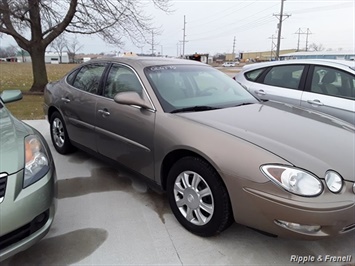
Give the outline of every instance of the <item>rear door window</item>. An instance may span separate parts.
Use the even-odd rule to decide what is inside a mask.
[[[271,68],[269,72],[265,75],[264,81],[262,83],[266,85],[274,86],[292,89],[298,89],[299,87],[300,82],[305,66],[303,65],[285,65],[283,66],[276,66]]]
[[[76,76],[74,82],[71,84],[76,88],[90,93],[97,94],[102,74],[103,74],[105,68],[105,64],[93,64],[89,65],[86,65],[82,67]]]
[[[260,69],[259,69],[247,72],[245,74],[246,79],[250,81],[256,81],[261,74],[262,74],[265,69],[266,68],[262,68]]]
[[[354,100],[355,98],[355,76],[338,69],[328,67],[324,66],[315,66],[313,71],[311,84],[310,89],[311,92],[327,95],[338,97],[351,99]]]

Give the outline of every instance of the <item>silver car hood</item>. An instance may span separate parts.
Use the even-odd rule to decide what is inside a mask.
[[[345,180],[355,181],[355,131],[354,126],[335,118],[308,110],[285,104],[270,101],[262,104],[255,104],[209,111],[189,113],[181,113],[177,115],[211,127],[249,142],[273,153],[285,160],[298,167],[306,169],[323,178],[326,171],[331,169],[336,171],[342,175]]]
[[[0,173],[6,173],[10,175],[24,168],[24,140],[25,136],[29,134],[30,128],[25,126],[25,125],[10,115],[6,108],[2,107],[0,110],[0,168]]]

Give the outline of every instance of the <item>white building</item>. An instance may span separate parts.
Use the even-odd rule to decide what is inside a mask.
[[[45,55],[45,63],[55,64],[64,63],[69,63],[69,57],[67,52],[63,52],[61,56],[61,61],[60,59],[60,55],[58,53],[54,52],[46,52]]]

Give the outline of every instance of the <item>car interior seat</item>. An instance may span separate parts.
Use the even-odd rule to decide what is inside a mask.
[[[321,86],[320,85],[320,76],[318,72],[314,72],[313,75],[312,80],[311,87],[310,91],[312,92],[319,93],[325,93],[322,90]]]
[[[333,84],[332,84],[335,80],[336,82],[336,76],[335,72],[330,70],[330,71],[327,72],[322,79],[322,84],[321,86],[322,90],[325,90],[327,94],[332,95],[338,95],[339,93],[338,88]]]

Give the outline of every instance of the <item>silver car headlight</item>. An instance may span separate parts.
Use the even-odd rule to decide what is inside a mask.
[[[25,166],[24,173],[23,188],[26,188],[40,179],[49,171],[49,161],[47,152],[44,146],[40,140],[36,135],[30,135],[25,138]]]
[[[334,193],[339,193],[341,190],[343,186],[343,181],[342,177],[336,172],[330,170],[326,172],[325,179],[328,189]]]
[[[301,169],[287,166],[277,165],[261,165],[261,170],[265,176],[278,185],[290,192],[297,195],[310,197],[319,195],[323,190],[323,186],[321,181],[317,177],[312,174]]]

